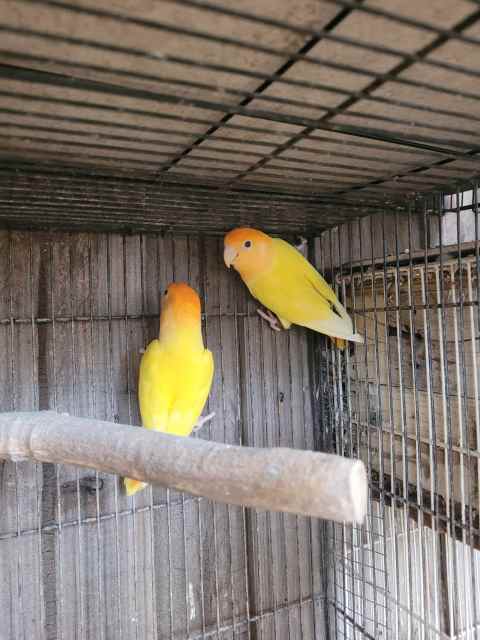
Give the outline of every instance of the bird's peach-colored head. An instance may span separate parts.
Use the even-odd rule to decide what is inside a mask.
[[[162,298],[162,320],[172,316],[176,321],[181,321],[200,322],[201,310],[201,306],[200,299],[196,291],[187,284],[183,282],[174,282],[169,285]]]
[[[272,245],[273,241],[268,235],[258,230],[251,228],[238,228],[227,233],[224,239],[224,260],[227,267],[233,266],[239,272],[242,277],[248,278],[268,267],[273,259]]]

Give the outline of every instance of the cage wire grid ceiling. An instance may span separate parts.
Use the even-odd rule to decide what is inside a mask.
[[[69,466],[26,462],[0,462],[0,640],[211,638],[479,639],[480,635],[479,481],[480,409],[478,397],[480,256],[478,190],[480,135],[480,5],[479,1],[343,0],[218,0],[0,1],[0,411],[47,410],[138,425],[137,382],[141,349],[158,334],[159,294],[173,280],[186,280],[201,294],[206,343],[213,352],[217,369],[207,408],[216,418],[194,436],[234,444],[315,449],[364,460],[369,478],[369,513],[363,526],[342,525],[304,517],[229,506],[154,486],[128,499],[118,477]],[[276,334],[259,317],[244,284],[222,264],[222,236],[228,229],[251,225],[293,241],[305,238],[302,250],[332,284],[366,342],[338,351],[330,340],[297,327]]]

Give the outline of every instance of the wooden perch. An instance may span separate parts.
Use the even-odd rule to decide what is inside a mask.
[[[275,511],[283,511],[338,521],[362,522],[365,516],[367,500],[367,480],[364,464],[360,461],[323,453],[282,448],[257,448],[234,446],[200,439],[176,437],[130,426],[43,411],[28,413],[0,413],[0,458],[16,461],[25,460],[76,465],[116,474],[183,491],[217,501]]]

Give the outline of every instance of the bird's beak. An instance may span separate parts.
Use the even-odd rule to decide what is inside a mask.
[[[228,269],[229,269],[236,258],[238,254],[234,247],[230,246],[226,246],[224,250],[224,261]]]

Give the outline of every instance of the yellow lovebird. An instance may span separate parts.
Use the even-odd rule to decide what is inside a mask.
[[[139,378],[139,401],[142,424],[147,428],[178,436],[189,436],[196,425],[200,426],[213,415],[198,421],[210,392],[214,370],[213,354],[204,346],[201,328],[201,306],[199,297],[195,291],[185,283],[172,283],[166,291],[162,301],[159,338],[150,343],[142,357]],[[127,495],[132,495],[145,487],[146,483],[125,477],[124,481]]]
[[[248,228],[238,228],[228,233],[224,240],[224,260],[227,267],[233,266],[240,275],[252,295],[276,316],[259,311],[260,315],[266,319],[275,330],[280,330],[278,320],[286,330],[294,323],[330,336],[340,348],[344,348],[346,340],[363,343],[363,337],[354,331],[351,319],[331,288],[311,264],[290,244],[280,239],[272,238],[259,230]]]

